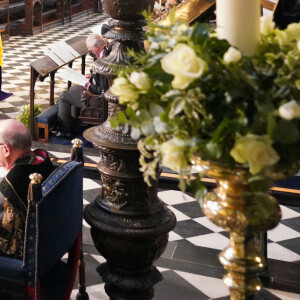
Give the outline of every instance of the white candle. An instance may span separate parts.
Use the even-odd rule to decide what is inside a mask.
[[[247,55],[252,55],[256,52],[260,39],[260,28],[261,0],[217,0],[216,5],[217,31],[217,35],[219,39],[226,39],[229,43],[237,48]]]

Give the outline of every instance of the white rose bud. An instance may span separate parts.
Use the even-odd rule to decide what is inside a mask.
[[[233,47],[230,47],[224,55],[223,58],[224,62],[228,64],[231,63],[235,63],[239,61],[242,57],[242,55],[240,51]]]
[[[139,128],[131,127],[131,131],[130,134],[131,138],[135,140],[139,139],[140,135],[141,137],[141,132]]]
[[[133,71],[130,76],[129,79],[130,82],[135,85],[138,89],[143,90],[149,90],[150,88],[150,80],[147,74],[143,72],[141,72]]]
[[[159,116],[155,116],[157,117],[154,117],[153,124],[156,132],[160,134],[161,133],[166,132],[167,128],[167,124],[165,122],[161,121],[160,117]]]
[[[179,43],[174,47],[173,51],[164,56],[161,60],[161,64],[163,69],[166,73],[174,75],[174,79],[172,83],[173,88],[178,89],[184,89],[192,82],[199,77],[207,70],[207,66],[206,62],[198,57],[192,48],[185,44]]]
[[[279,113],[280,117],[286,120],[291,120],[295,118],[300,118],[300,105],[294,100],[292,100],[284,104],[279,107]]]
[[[260,18],[260,32],[264,35],[266,35],[270,33],[274,30],[275,26],[275,22],[273,22],[273,15],[265,15]]]

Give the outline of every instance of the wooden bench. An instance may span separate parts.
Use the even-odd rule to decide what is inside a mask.
[[[56,125],[57,121],[58,109],[59,104],[54,104],[56,105],[51,106],[36,117],[35,124],[35,137],[37,141],[42,142],[48,142],[49,140],[49,132],[52,127]]]

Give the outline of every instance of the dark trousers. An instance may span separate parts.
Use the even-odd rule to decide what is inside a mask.
[[[77,107],[75,108],[80,108],[84,107],[84,102],[81,101],[81,98],[83,90],[84,90],[82,86],[71,86],[69,90],[67,91],[62,92],[59,97],[58,121],[63,128],[62,128],[65,133],[70,133],[73,129],[74,131],[73,125],[74,127],[74,119],[72,116],[72,106]]]

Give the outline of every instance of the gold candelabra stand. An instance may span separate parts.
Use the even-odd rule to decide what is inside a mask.
[[[201,160],[199,157],[194,160],[194,169],[201,173],[213,178],[217,180],[217,187],[211,191],[207,193],[202,204],[202,209],[205,215],[215,224],[222,227],[230,233],[230,245],[219,254],[220,261],[227,272],[223,279],[224,282],[229,289],[232,300],[247,300],[254,299],[256,292],[260,290],[262,286],[258,273],[265,263],[265,258],[261,256],[261,252],[257,244],[257,237],[259,233],[269,230],[277,226],[281,218],[281,211],[276,199],[267,193],[269,185],[257,185],[249,183],[247,170],[241,168],[231,169],[227,166]],[[273,179],[281,179],[287,174],[273,172],[268,175]]]

